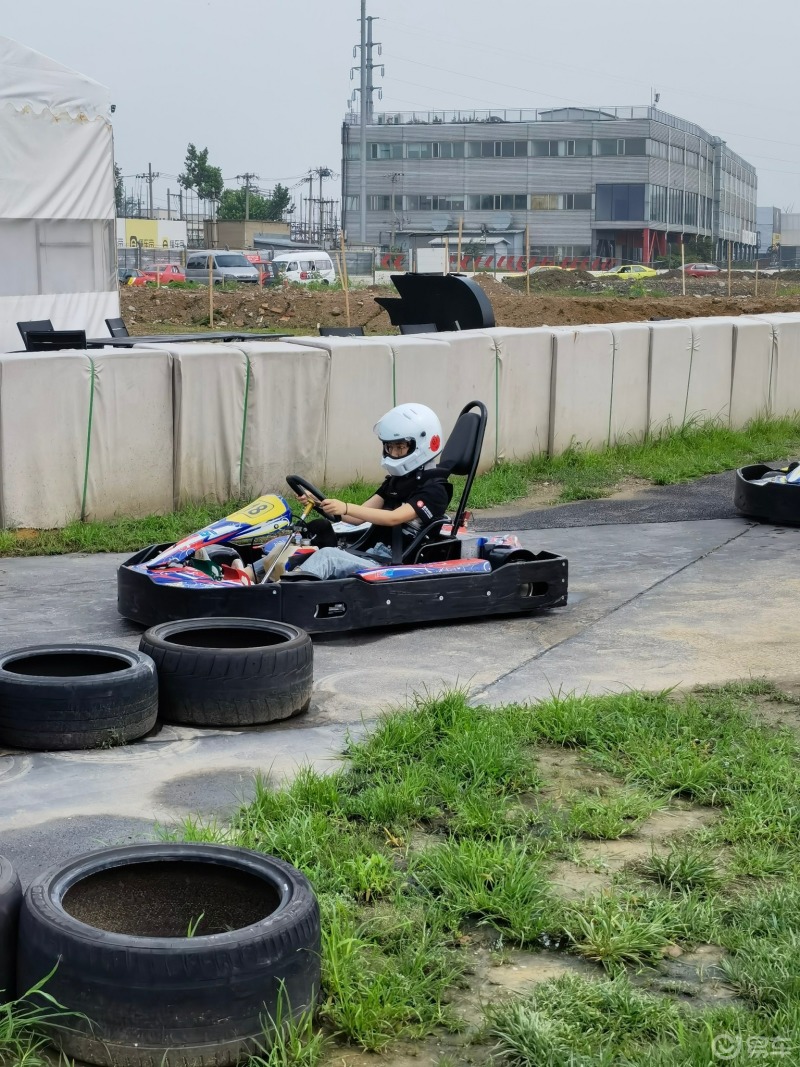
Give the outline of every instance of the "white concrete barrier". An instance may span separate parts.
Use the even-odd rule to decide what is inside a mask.
[[[91,364],[85,351],[52,354],[36,353],[0,356],[0,512],[3,527],[27,527],[41,529],[61,527],[80,517],[84,488],[92,379]]]
[[[174,483],[175,503],[178,508],[187,502],[207,499],[222,503],[243,494],[243,436],[245,428],[246,397],[249,380],[248,357],[238,347],[213,343],[191,342],[165,346],[172,356],[174,409]]]
[[[553,353],[553,331],[546,327],[519,329],[499,327],[487,331],[494,339],[497,362],[497,460],[508,462],[518,461],[548,450],[550,426],[550,400]]]
[[[788,314],[763,315],[764,320],[770,323],[772,329],[773,345],[773,383],[772,392],[773,414],[777,417],[791,416],[800,413],[800,315]]]
[[[489,418],[478,470],[488,469],[494,462],[496,441],[495,427],[496,355],[494,342],[487,331],[465,331],[432,335],[410,335],[389,338],[394,356],[395,378],[395,403],[418,402],[431,407],[440,418],[446,440],[463,406],[472,400],[480,400],[487,406]]]
[[[773,330],[771,324],[759,318],[740,317],[734,320],[733,339],[733,362],[730,413],[730,424],[732,428],[739,429],[752,419],[759,416],[770,417],[773,406]]]
[[[650,331],[648,323],[613,323],[608,326],[613,338],[613,357],[611,409],[609,429],[610,444],[642,440],[648,430],[648,398]]]
[[[243,342],[239,346],[249,363],[246,418],[242,431],[242,494],[252,496],[267,492],[287,493],[286,474],[297,474],[316,484],[324,480],[327,436],[327,402],[330,362],[329,353],[322,349],[277,342]]]
[[[689,378],[692,359],[692,330],[689,322],[675,322],[651,323],[648,411],[648,432],[657,433],[666,428],[683,426],[686,418]]]
[[[362,477],[371,484],[377,476],[381,480],[380,449],[372,429],[376,421],[394,405],[394,356],[387,338],[355,338],[328,337],[324,338],[292,338],[291,342],[308,347],[317,347],[327,352],[329,359],[329,383],[326,407],[327,417],[327,436],[324,479],[324,486],[343,486],[356,477]]]
[[[727,425],[729,421],[733,355],[733,319],[719,318],[691,319],[692,347],[686,405],[686,420],[715,420]]]
[[[173,408],[171,355],[163,351],[106,349],[88,352],[94,371],[94,377],[84,513],[88,519],[109,519],[120,515],[134,517],[167,513],[173,509]]]
[[[573,444],[578,444],[591,448],[601,448],[608,442],[611,407],[612,373],[614,349],[613,336],[609,328],[596,326],[581,326],[572,328],[555,328],[549,447],[551,454],[559,454]]]

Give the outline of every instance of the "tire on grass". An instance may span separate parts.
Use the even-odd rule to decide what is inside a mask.
[[[157,678],[153,661],[140,652],[109,646],[81,644],[52,644],[16,649],[0,655],[0,742],[9,746],[40,751],[96,748],[124,744],[144,735],[155,725],[158,707]]]
[[[196,843],[156,843],[103,849],[73,859],[34,878],[21,908],[18,970],[20,987],[28,988],[55,969],[45,989],[73,1014],[56,1021],[55,1041],[68,1056],[104,1067],[221,1067],[234,1063],[263,1039],[264,1022],[293,1019],[313,1007],[320,983],[320,916],[314,892],[303,874],[280,860],[242,848]]]
[[[20,881],[10,862],[0,855],[0,1004],[15,999],[16,993],[16,966],[18,918],[22,896]]]
[[[287,623],[244,618],[206,618],[162,623],[148,629],[141,638],[140,649],[155,661],[159,682],[159,713],[166,722],[203,726],[250,726],[277,721],[307,710],[310,702],[313,682],[313,647],[309,635],[303,630]]]

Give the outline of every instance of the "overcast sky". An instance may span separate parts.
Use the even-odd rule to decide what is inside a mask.
[[[566,105],[646,105],[653,89],[661,94],[659,107],[704,127],[758,167],[758,204],[800,209],[800,143],[797,60],[800,20],[799,0],[766,0],[756,5],[739,0],[668,0],[640,3],[613,0],[368,0],[385,74],[376,78],[384,93],[375,110],[398,111],[444,108],[533,108]],[[114,118],[116,157],[126,177],[147,171],[148,162],[163,176],[156,185],[156,206],[165,206],[167,187],[175,191],[189,141],[209,148],[209,161],[221,167],[228,186],[246,171],[257,173],[261,188],[298,184],[309,169],[324,166],[340,171],[340,129],[352,88],[353,46],[359,42],[360,0],[128,0],[5,0],[0,7],[0,32],[108,86],[117,108]],[[338,197],[338,181],[329,182],[324,196]]]

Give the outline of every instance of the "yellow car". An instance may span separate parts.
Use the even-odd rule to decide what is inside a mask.
[[[595,271],[589,272],[594,276],[600,278],[617,278],[627,280],[636,280],[657,277],[658,273],[655,269],[639,264],[624,264],[605,271]]]

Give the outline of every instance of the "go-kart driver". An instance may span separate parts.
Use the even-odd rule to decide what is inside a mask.
[[[348,577],[357,573],[382,567],[392,562],[390,529],[401,525],[404,545],[410,542],[422,526],[443,517],[452,495],[452,487],[447,480],[447,471],[431,465],[442,449],[442,430],[438,417],[429,407],[415,403],[406,403],[393,408],[376,423],[373,430],[383,444],[381,465],[388,473],[386,479],[362,505],[348,504],[336,498],[326,498],[318,505],[328,518],[309,525],[313,528],[312,543],[333,545],[336,539],[328,520],[336,518],[353,525],[369,522],[373,527],[366,545],[359,546],[360,556],[335,547],[321,547],[291,575],[324,579]],[[300,496],[304,503],[312,502],[309,497]]]

